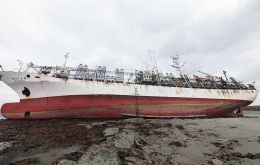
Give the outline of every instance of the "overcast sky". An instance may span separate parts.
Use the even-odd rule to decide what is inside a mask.
[[[11,70],[18,66],[17,59],[22,60],[26,63],[31,61],[36,64],[47,65],[62,65],[64,61],[64,54],[68,51],[70,55],[68,65],[75,66],[81,63],[94,67],[102,64],[113,70],[116,66],[131,70],[144,68],[148,65],[151,58],[147,51],[152,49],[153,55],[161,71],[173,71],[169,66],[171,62],[170,57],[178,52],[186,63],[185,70],[191,74],[201,70],[214,75],[220,75],[224,69],[231,75],[240,80],[247,82],[256,81],[256,85],[260,90],[260,0],[254,0],[138,0],[32,0],[20,1],[6,0],[0,0],[0,64],[7,70]],[[17,99],[14,93],[0,82],[0,102],[4,102]],[[260,98],[258,98],[255,104],[260,104]]]

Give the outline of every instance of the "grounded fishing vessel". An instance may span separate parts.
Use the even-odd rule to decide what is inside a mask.
[[[226,117],[230,116],[241,115],[240,107],[249,105],[254,101],[257,95],[257,91],[252,84],[245,85],[237,81],[233,78],[228,78],[224,71],[225,80],[221,77],[212,76],[207,74],[204,78],[196,76],[190,78],[181,72],[181,66],[178,60],[178,56],[173,57],[173,65],[180,73],[180,77],[174,77],[171,73],[164,75],[157,70],[143,71],[136,71],[132,73],[125,72],[123,69],[116,69],[115,72],[107,71],[105,67],[99,67],[96,69],[90,69],[85,65],[80,65],[76,68],[69,67],[65,67],[66,63],[61,67],[36,66],[32,64],[25,70],[16,72],[12,71],[0,71],[0,80],[4,82],[16,92],[20,98],[20,102],[14,103],[7,103],[3,105],[1,111],[3,116],[9,119],[35,119],[58,118],[111,118],[134,117]],[[36,72],[29,72],[28,68],[33,68]]]

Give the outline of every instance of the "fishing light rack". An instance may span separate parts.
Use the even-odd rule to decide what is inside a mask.
[[[255,87],[251,84],[246,85],[242,83],[237,81],[231,76],[228,80],[225,80],[221,77],[212,76],[199,70],[199,72],[207,76],[203,77],[200,77],[194,74],[192,79],[185,74],[180,74],[180,77],[176,77],[171,73],[167,73],[165,74],[156,72],[151,70],[149,71],[143,71],[135,70],[135,72],[127,72],[122,69],[117,68],[113,71],[109,71],[104,67],[99,66],[95,69],[91,69],[86,65],[81,64],[77,67],[63,67],[55,66],[57,67],[45,66],[36,66],[34,65],[30,67],[34,69],[40,74],[47,74],[53,77],[68,79],[73,79],[91,81],[96,81],[118,83],[132,83],[137,84],[167,86],[174,87],[193,88],[216,89],[226,89],[255,90]]]

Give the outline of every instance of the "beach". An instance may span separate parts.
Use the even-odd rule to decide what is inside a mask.
[[[151,119],[135,118],[115,120],[48,120],[26,121],[20,121],[0,120],[0,164],[14,165],[29,164],[57,164],[61,165],[106,164],[167,164],[180,165],[217,164],[250,164],[257,165],[260,161],[260,118],[251,114],[251,117],[237,118],[194,119]]]

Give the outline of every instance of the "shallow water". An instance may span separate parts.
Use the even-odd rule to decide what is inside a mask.
[[[247,117],[255,117],[259,118],[260,116],[260,111],[244,111],[244,116]]]

